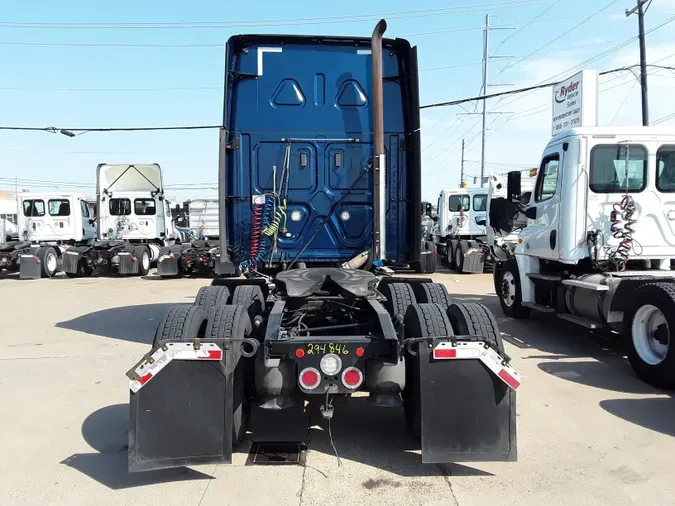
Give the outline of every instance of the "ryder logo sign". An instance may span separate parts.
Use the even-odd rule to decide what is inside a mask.
[[[553,102],[552,135],[556,135],[568,129],[584,126],[596,126],[597,122],[598,88],[598,72],[585,70],[553,87]]]

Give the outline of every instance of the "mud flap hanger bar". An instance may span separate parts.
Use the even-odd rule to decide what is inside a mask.
[[[240,355],[248,359],[256,354],[260,343],[256,339],[245,338],[243,339],[211,339],[207,342],[202,343],[199,339],[184,341],[175,340],[158,342],[156,346],[129,370],[126,374],[130,381],[129,386],[131,391],[136,393],[165,367],[171,360],[188,360],[221,361],[224,356],[224,350],[231,350],[230,343],[240,342]],[[245,345],[249,345],[251,349],[246,349]],[[222,347],[216,343],[222,343]]]
[[[479,360],[502,381],[513,390],[517,390],[521,384],[520,374],[510,365],[510,357],[504,353],[500,353],[489,344],[488,340],[479,336],[468,336],[454,335],[456,336],[411,338],[403,340],[402,348],[413,356],[418,354],[410,347],[414,344],[422,342],[428,343],[432,349],[432,359],[437,360],[460,360],[475,359]]]

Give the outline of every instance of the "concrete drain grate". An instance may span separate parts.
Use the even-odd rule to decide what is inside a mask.
[[[253,442],[245,465],[249,466],[254,465],[296,465],[305,466],[306,447],[302,443],[296,442]]]

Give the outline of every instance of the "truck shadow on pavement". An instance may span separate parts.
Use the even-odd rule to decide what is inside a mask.
[[[331,422],[332,445],[327,421],[322,419],[317,407],[306,412],[300,407],[271,413],[254,408],[251,428],[246,441],[233,450],[233,465],[242,465],[246,458],[252,442],[278,441],[291,441],[305,444],[309,448],[305,467],[329,479],[339,465],[332,444],[334,444],[341,461],[364,466],[362,487],[396,486],[396,480],[384,479],[377,469],[400,477],[461,476],[492,476],[492,474],[473,467],[456,464],[438,465],[422,463],[418,444],[407,434],[402,408],[378,408],[370,405],[364,396],[334,403],[335,415]],[[127,472],[129,404],[116,404],[99,409],[86,418],[81,429],[83,439],[97,452],[75,454],[60,462],[113,490],[124,489],[176,481],[214,479],[209,475],[187,468],[180,468],[134,473]],[[272,471],[261,465],[258,472],[265,474]],[[312,453],[325,454],[317,456]]]
[[[212,476],[187,468],[180,468],[139,473],[128,473],[127,461],[129,410],[129,404],[118,404],[109,406],[96,411],[87,417],[83,423],[81,430],[84,440],[98,453],[86,453],[74,454],[60,463],[76,470],[113,490],[123,489],[168,482],[191,480],[209,480]]]
[[[77,331],[93,335],[144,344],[151,344],[158,324],[166,315],[171,307],[182,304],[170,303],[125,306],[106,309],[94,312],[63,322],[56,323],[56,327]]]

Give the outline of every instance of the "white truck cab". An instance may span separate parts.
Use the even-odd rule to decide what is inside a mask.
[[[442,190],[439,195],[437,221],[434,230],[434,241],[440,253],[450,267],[461,273],[483,272],[484,264],[490,249],[485,246],[485,239],[486,231],[485,226],[488,201],[488,188],[453,188]]]
[[[527,316],[531,310],[552,313],[558,317],[592,329],[605,327],[621,333],[631,365],[642,379],[656,386],[667,388],[675,387],[675,271],[671,271],[671,260],[675,258],[675,127],[584,127],[566,131],[552,138],[543,153],[532,196],[526,206],[520,201],[521,193],[519,173],[509,174],[505,188],[495,181],[489,212],[490,239],[494,254],[499,260],[494,270],[496,290],[505,314],[518,318]],[[526,223],[516,234],[518,240],[504,241],[510,234],[513,239],[516,217],[519,212],[525,215]]]
[[[21,193],[18,197],[18,215],[17,220],[18,240],[5,242],[0,248],[0,269],[11,271],[19,271],[21,278],[53,277],[62,267],[64,253],[73,246],[86,246],[94,241],[96,237],[95,221],[89,210],[84,196],[76,193]]]

